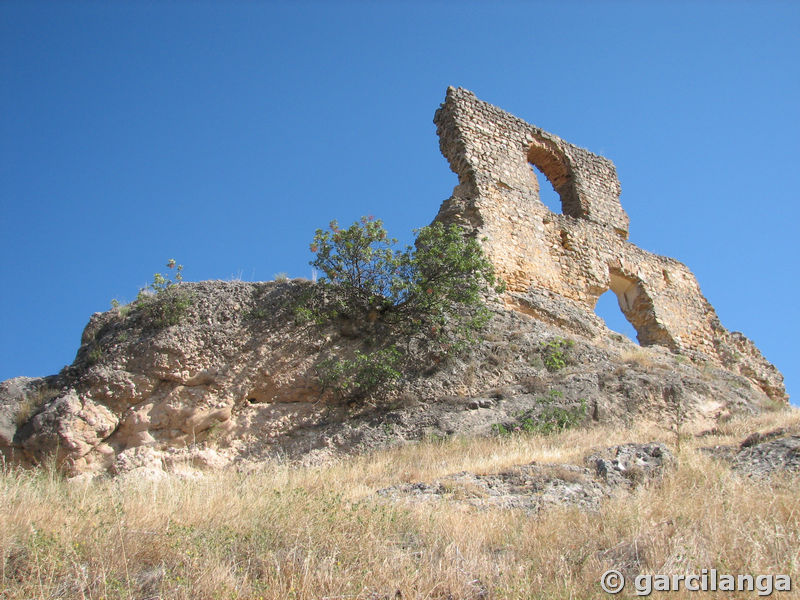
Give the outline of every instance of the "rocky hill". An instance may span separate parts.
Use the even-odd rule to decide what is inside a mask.
[[[52,454],[72,473],[172,468],[176,465],[206,467],[278,457],[314,461],[340,451],[352,451],[432,437],[495,434],[560,417],[580,423],[628,422],[648,417],[670,422],[679,405],[687,411],[686,423],[703,419],[709,424],[737,412],[756,413],[777,403],[750,379],[711,364],[698,364],[658,346],[645,348],[605,328],[599,317],[585,323],[593,335],[582,336],[493,303],[493,316],[476,348],[463,356],[407,375],[400,388],[364,402],[347,403],[320,389],[315,368],[326,357],[353,351],[361,343],[336,324],[320,325],[298,321],[293,302],[313,284],[304,280],[278,283],[210,282],[180,284],[193,300],[176,325],[154,324],[152,314],[136,304],[93,315],[85,330],[75,362],[59,374],[41,379],[17,378],[0,383],[0,448],[8,459],[30,465]]]
[[[507,292],[489,299],[493,316],[474,348],[459,356],[404,373],[400,386],[354,403],[341,400],[320,385],[319,365],[331,356],[350,356],[364,344],[348,324],[307,322],[297,313],[298,300],[317,284],[308,281],[180,283],[183,300],[177,307],[158,296],[91,316],[74,363],[59,374],[43,378],[16,378],[0,383],[0,450],[7,461],[34,465],[52,457],[71,474],[209,468],[260,461],[270,456],[314,463],[338,453],[455,435],[502,435],[516,431],[545,431],[583,424],[655,420],[677,435],[687,426],[710,428],[736,413],[756,413],[788,403],[781,375],[746,337],[723,327],[688,268],[675,260],[646,253],[627,241],[628,219],[619,202],[619,184],[613,164],[476,99],[469,91],[451,88],[436,117],[442,149],[460,180],[451,198],[445,201],[436,218],[480,239],[497,273],[508,283]],[[610,330],[592,311],[599,296],[610,288],[617,295],[620,307],[637,331],[641,346]],[[554,214],[540,202],[532,165],[542,170],[562,197],[563,214]]]

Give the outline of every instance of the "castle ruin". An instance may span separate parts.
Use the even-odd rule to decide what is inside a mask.
[[[599,328],[594,309],[599,297],[610,289],[616,294],[621,310],[637,332],[641,346],[659,345],[686,356],[695,362],[721,366],[749,378],[776,401],[787,402],[782,375],[743,334],[725,330],[690,270],[679,261],[647,252],[627,241],[630,221],[619,200],[621,188],[613,162],[567,142],[475,97],[471,91],[451,87],[434,117],[442,152],[459,179],[452,196],[441,205],[437,220],[462,225],[484,240],[484,247],[497,272],[508,285],[506,300],[512,308],[591,338]],[[561,198],[562,214],[555,214],[541,202],[534,166],[544,174]]]

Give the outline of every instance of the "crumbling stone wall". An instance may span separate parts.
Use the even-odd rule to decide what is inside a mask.
[[[695,361],[724,366],[753,380],[773,399],[787,401],[782,375],[743,334],[727,332],[701,292],[697,280],[687,267],[676,260],[649,253],[627,241],[629,220],[619,200],[621,189],[613,162],[563,140],[475,97],[470,91],[450,87],[435,117],[441,150],[460,180],[452,195],[441,207],[436,220],[459,223],[484,240],[485,251],[508,286],[507,302],[519,310],[566,327],[572,325],[586,336],[585,322],[591,321],[598,298],[610,288],[616,294],[621,310],[636,329],[640,345],[662,345]],[[533,166],[542,171],[561,198],[562,214],[555,214],[540,201],[538,183]]]

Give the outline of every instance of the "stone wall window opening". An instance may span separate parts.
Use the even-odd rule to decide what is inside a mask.
[[[558,214],[562,214],[562,200],[560,196],[541,169],[534,164],[530,163],[538,183],[538,190],[539,200],[552,212]]]
[[[619,303],[619,299],[613,291],[609,289],[599,297],[595,306],[595,314],[603,320],[609,329],[626,337],[638,344],[637,332],[633,326],[627,319],[621,309]]]
[[[553,212],[577,218],[586,217],[574,185],[573,173],[565,156],[545,141],[534,141],[530,147],[527,156],[527,161],[531,166],[539,184],[539,196],[543,204]],[[548,184],[543,183],[545,178]],[[544,179],[538,175],[543,175]]]
[[[595,314],[603,319],[609,329],[623,335],[636,343],[640,343],[639,338],[639,332],[627,316],[633,311],[637,290],[637,283],[611,270],[610,276],[609,287],[598,299],[595,305]]]

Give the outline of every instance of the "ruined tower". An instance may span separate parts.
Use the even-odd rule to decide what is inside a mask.
[[[641,346],[660,345],[695,360],[721,366],[748,377],[776,401],[787,401],[782,375],[743,334],[725,330],[690,270],[679,261],[647,252],[627,241],[629,219],[619,200],[621,189],[613,162],[563,140],[475,97],[469,90],[450,88],[434,119],[442,152],[459,179],[451,197],[442,204],[436,220],[462,225],[484,240],[484,247],[499,276],[508,284],[507,303],[517,310],[588,337],[598,336],[603,324],[593,312],[598,298],[610,288],[616,294],[621,310],[637,332]],[[561,198],[562,214],[555,214],[541,202],[534,166],[544,174]]]

